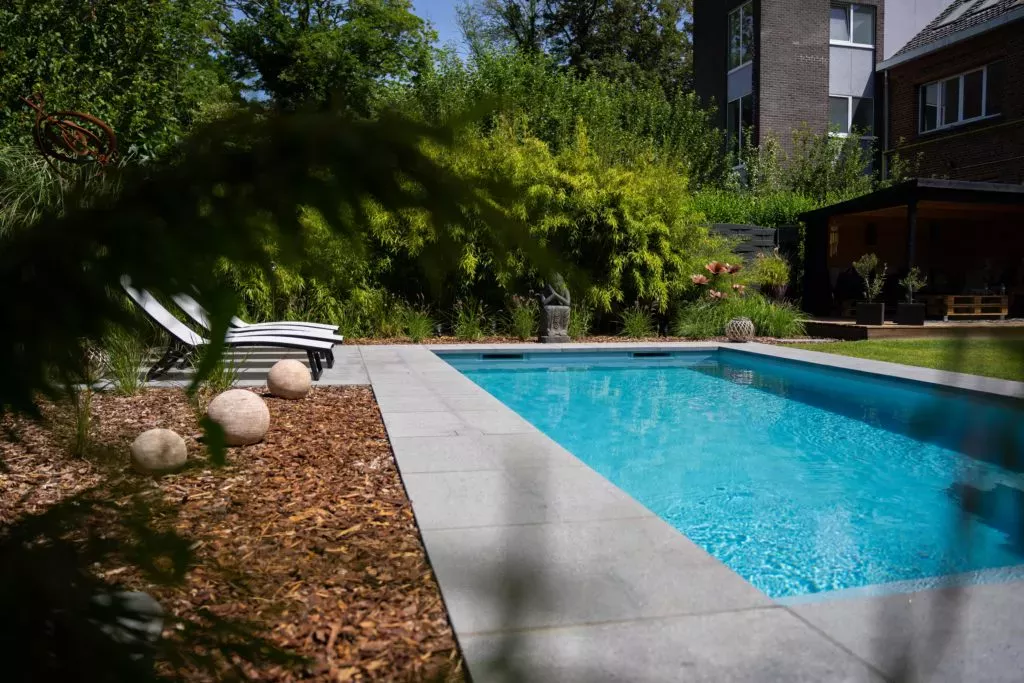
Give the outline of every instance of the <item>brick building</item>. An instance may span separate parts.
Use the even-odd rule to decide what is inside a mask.
[[[831,126],[843,135],[856,131],[869,138],[881,127],[883,116],[876,67],[914,37],[953,0],[859,0],[855,2],[832,2],[828,0],[696,0],[694,10],[694,58],[696,89],[705,104],[716,106],[719,126],[727,131],[731,150],[747,139],[756,145],[765,134],[773,134],[787,151],[792,142],[792,131],[805,125],[815,132],[825,132]]]
[[[889,105],[881,135],[887,165],[894,153],[917,165],[917,175],[961,180],[1013,183],[1024,183],[1024,3],[1020,0],[957,0],[890,58],[879,64],[877,77],[883,89],[883,101]]]

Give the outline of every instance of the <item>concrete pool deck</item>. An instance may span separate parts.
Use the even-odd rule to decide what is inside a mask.
[[[590,345],[349,346],[318,384],[370,384],[375,393],[426,549],[473,681],[489,681],[1014,681],[1024,680],[1024,582],[1002,582],[868,596],[845,592],[817,600],[786,603],[773,601],[438,357],[432,351],[527,352],[718,349],[716,343],[626,343]],[[758,344],[720,345],[725,348],[1009,396],[1024,397],[1024,384]]]

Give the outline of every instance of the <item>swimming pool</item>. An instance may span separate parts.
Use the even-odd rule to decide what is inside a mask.
[[[906,581],[921,589],[939,577],[1024,565],[1024,547],[1019,546],[1024,478],[1004,461],[1024,443],[1024,411],[1015,403],[893,379],[722,349],[704,352],[602,353],[439,353],[442,358],[771,597],[780,598]]]

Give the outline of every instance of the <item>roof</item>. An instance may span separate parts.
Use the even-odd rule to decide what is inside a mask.
[[[1024,0],[955,0],[893,56],[879,65],[878,70],[884,70],[903,62],[916,58],[991,29],[1024,18]]]
[[[1024,205],[1024,185],[948,180],[928,178],[917,178],[852,199],[801,214],[799,220],[806,222],[833,216],[853,214],[906,205],[912,201],[936,201],[945,203],[984,204],[1015,204]]]

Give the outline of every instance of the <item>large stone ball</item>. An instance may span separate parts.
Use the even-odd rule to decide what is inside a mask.
[[[140,434],[133,442],[130,447],[131,456],[136,468],[146,472],[164,472],[176,469],[184,465],[187,459],[187,449],[184,439],[172,430],[161,428],[155,428]]]
[[[219,394],[210,403],[207,410],[207,416],[223,428],[227,446],[254,444],[261,441],[269,430],[270,418],[269,411],[263,399],[253,392],[242,389],[232,389]]]
[[[267,382],[269,390],[274,396],[287,399],[302,399],[311,389],[311,377],[310,370],[300,361],[293,359],[284,359],[274,364],[268,373]]]

